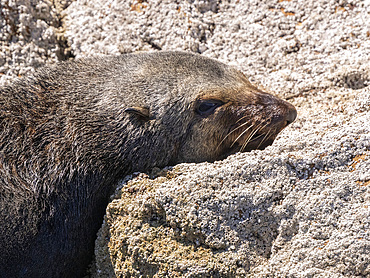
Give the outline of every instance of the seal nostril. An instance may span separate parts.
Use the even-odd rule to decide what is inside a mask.
[[[291,124],[296,119],[297,115],[297,111],[293,105],[292,105],[289,107],[289,111],[286,119],[287,125]]]

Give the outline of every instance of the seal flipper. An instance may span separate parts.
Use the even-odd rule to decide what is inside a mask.
[[[145,107],[129,107],[124,110],[124,112],[134,115],[140,119],[140,120],[144,120],[146,121],[150,120],[150,115],[149,108]]]

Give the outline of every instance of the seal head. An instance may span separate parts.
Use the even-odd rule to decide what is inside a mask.
[[[154,83],[158,85],[157,89],[151,86],[150,95],[146,96],[144,105],[140,107],[129,108],[125,111],[136,114],[138,122],[136,122],[135,130],[149,129],[157,131],[158,141],[165,137],[164,142],[171,142],[166,152],[166,157],[171,159],[157,167],[184,162],[198,162],[219,160],[239,151],[249,151],[255,149],[263,149],[272,143],[280,131],[296,119],[297,113],[296,109],[291,104],[261,90],[251,84],[244,74],[234,68],[214,60],[198,55],[177,52],[165,54],[169,63],[160,63],[160,70],[157,65],[157,60],[146,59],[144,67],[139,71],[142,75],[138,80],[146,80],[150,83],[143,85],[148,87]],[[139,110],[145,109],[145,113]]]

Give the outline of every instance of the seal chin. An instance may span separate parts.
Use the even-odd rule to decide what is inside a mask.
[[[258,134],[258,133],[253,136],[252,137],[249,142],[241,151],[243,152],[247,152],[255,149],[262,150],[269,146],[274,142],[274,138],[268,137],[270,138],[265,138],[268,136],[265,134]]]
[[[271,137],[267,138],[266,134],[256,134],[250,138],[249,142],[245,145],[245,142],[241,141],[239,141],[234,144],[223,152],[219,159],[221,160],[232,154],[234,154],[238,152],[249,152],[253,150],[263,150],[267,147],[273,144],[275,138]]]

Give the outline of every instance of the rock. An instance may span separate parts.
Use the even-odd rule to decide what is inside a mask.
[[[44,0],[40,1],[16,1],[2,0],[0,6],[0,40],[1,44],[0,53],[0,85],[6,84],[16,77],[24,75],[47,63],[51,63],[69,58],[71,54],[63,34],[64,30],[62,25],[63,19],[62,12],[73,0],[63,1],[65,0],[53,1]]]

